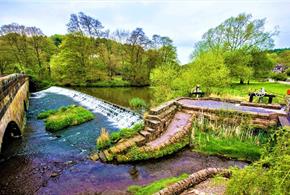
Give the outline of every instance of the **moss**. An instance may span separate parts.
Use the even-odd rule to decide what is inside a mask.
[[[129,151],[125,154],[121,154],[116,156],[118,162],[124,162],[137,161],[151,159],[155,159],[168,155],[172,154],[180,150],[189,144],[189,138],[184,138],[184,139],[177,143],[169,145],[158,150],[148,152],[144,151],[142,147],[139,147],[135,146],[129,149]]]
[[[133,185],[128,187],[128,191],[136,195],[150,195],[155,193],[163,189],[171,184],[175,183],[188,177],[188,174],[183,174],[177,177],[173,177],[161,179],[154,182],[148,185],[144,186]]]
[[[94,114],[84,108],[80,106],[73,105],[69,105],[71,106],[62,107],[56,110],[50,110],[40,113],[38,116],[39,119],[45,119],[45,125],[47,130],[52,131],[57,131],[63,129],[67,127],[81,124],[87,121],[91,120],[95,117]]]

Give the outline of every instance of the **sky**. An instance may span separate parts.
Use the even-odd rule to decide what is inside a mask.
[[[275,48],[281,48],[290,47],[290,0],[186,0],[160,0],[156,1],[152,0],[143,0],[139,1],[135,0],[104,0],[100,1],[84,0],[0,0],[0,25],[7,24],[14,22],[27,26],[35,26],[40,28],[46,35],[63,34],[67,32],[66,25],[69,20],[70,14],[75,13],[82,12],[99,20],[105,28],[110,30],[121,29],[133,30],[137,27],[142,27],[146,35],[150,37],[154,34],[170,37],[177,48],[178,58],[182,64],[188,63],[195,43],[199,41],[204,33],[209,29],[218,25],[231,16],[236,16],[240,13],[252,14],[255,19],[267,18],[265,28],[265,30],[270,31],[274,30],[275,26],[279,27],[280,34],[274,38],[275,42]]]

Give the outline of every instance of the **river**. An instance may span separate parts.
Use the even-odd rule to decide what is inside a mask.
[[[126,194],[127,186],[134,184],[145,184],[161,178],[180,175],[185,172],[190,173],[208,167],[215,167],[244,166],[245,163],[212,156],[207,156],[192,152],[187,149],[168,157],[153,161],[148,161],[137,163],[117,165],[118,164],[106,164],[89,160],[88,156],[95,148],[95,141],[102,127],[107,128],[109,132],[118,130],[117,126],[112,123],[107,117],[99,113],[95,113],[96,118],[93,120],[78,126],[71,127],[56,133],[46,132],[43,120],[37,120],[38,113],[44,110],[57,108],[61,106],[79,103],[66,96],[52,93],[43,96],[35,96],[30,98],[30,106],[27,115],[27,124],[22,139],[11,143],[8,149],[1,154],[0,159],[0,194],[77,194],[81,193],[92,194],[98,193],[107,194]],[[78,88],[77,90],[91,95],[123,106],[128,107],[128,100],[136,96],[144,99],[150,105],[151,92],[149,88]]]

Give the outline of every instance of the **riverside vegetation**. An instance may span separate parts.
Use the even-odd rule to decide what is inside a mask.
[[[91,120],[95,117],[94,114],[84,108],[80,106],[73,105],[69,105],[69,106],[59,108],[59,109],[45,111],[40,113],[38,116],[38,119],[44,119],[46,128],[48,131],[52,131],[52,132],[60,130],[70,126],[78,125],[90,120]]]
[[[201,40],[195,44],[190,63],[181,66],[177,59],[176,48],[169,37],[154,34],[150,39],[140,27],[130,31],[118,29],[112,32],[104,27],[99,20],[80,12],[71,16],[67,26],[68,33],[64,35],[45,36],[40,28],[21,25],[14,23],[0,26],[0,75],[18,72],[23,72],[31,77],[31,86],[34,90],[52,85],[74,86],[144,86],[151,85],[154,92],[153,105],[181,96],[187,96],[195,85],[201,85],[203,91],[210,95],[247,99],[248,93],[263,87],[269,92],[277,95],[275,102],[282,103],[288,86],[281,84],[260,82],[271,77],[278,80],[285,80],[290,71],[276,74],[271,72],[275,64],[280,63],[289,68],[290,49],[273,49],[274,45],[273,37],[278,35],[277,30],[265,31],[266,19],[254,19],[251,14],[243,13],[228,19],[204,33]],[[250,193],[259,194],[286,194],[289,188],[289,129],[280,130],[278,135],[269,131],[268,135],[260,134],[252,139],[242,134],[232,134],[227,132],[240,132],[240,127],[234,127],[230,130],[219,125],[211,129],[210,125],[205,128],[198,128],[193,137],[197,144],[194,149],[206,153],[223,155],[240,159],[257,160],[251,165],[242,170],[233,170],[233,177],[229,183],[228,194]],[[48,130],[54,131],[92,119],[94,115],[80,107],[72,106],[67,109],[63,108],[57,111],[49,111],[39,116],[44,119]],[[99,149],[108,148],[112,144],[123,137],[130,137],[141,129],[136,127],[109,134],[103,129],[97,143]],[[119,156],[120,159],[132,158],[136,160],[159,157],[173,152],[188,144],[190,140],[183,140],[180,144],[169,146],[162,151],[150,154],[141,153],[134,147],[129,151],[128,156]],[[263,146],[265,138],[273,140],[263,152],[258,148]],[[131,105],[138,106],[143,104],[138,100],[134,100]]]

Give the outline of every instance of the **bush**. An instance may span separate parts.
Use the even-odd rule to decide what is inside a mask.
[[[50,110],[43,112],[40,113],[37,118],[41,119],[45,119],[45,125],[47,130],[51,131],[55,131],[63,129],[67,127],[81,124],[87,121],[91,120],[95,117],[94,114],[84,108],[80,106],[73,105],[69,105],[71,106],[64,107],[54,110]]]
[[[121,129],[118,131],[112,132],[110,135],[110,139],[111,137],[112,142],[116,142],[122,138],[129,138],[134,135],[140,131],[144,129],[144,124],[142,123],[136,123],[133,127],[129,128],[125,128]]]
[[[128,187],[128,191],[136,195],[150,195],[155,193],[159,191],[172,184],[182,180],[188,177],[188,174],[183,174],[177,177],[173,177],[161,179],[152,183],[148,185],[144,186],[133,185]]]
[[[103,150],[109,147],[110,147],[111,143],[111,140],[109,134],[105,128],[102,128],[101,131],[100,135],[97,139],[96,144],[97,142],[97,149],[99,150]]]
[[[143,99],[136,97],[134,98],[133,98],[129,101],[129,105],[134,108],[145,108],[146,107],[146,103]]]
[[[286,81],[287,79],[287,74],[285,73],[277,73],[272,75],[272,79],[280,81]]]
[[[289,67],[286,71],[287,76],[290,76],[290,69]]]
[[[231,195],[240,194],[266,195],[275,194],[288,194],[290,187],[290,152],[289,148],[290,140],[290,129],[278,129],[265,148],[265,152],[260,160],[252,164],[241,170],[237,169],[232,169],[232,176],[228,183],[226,193]]]

